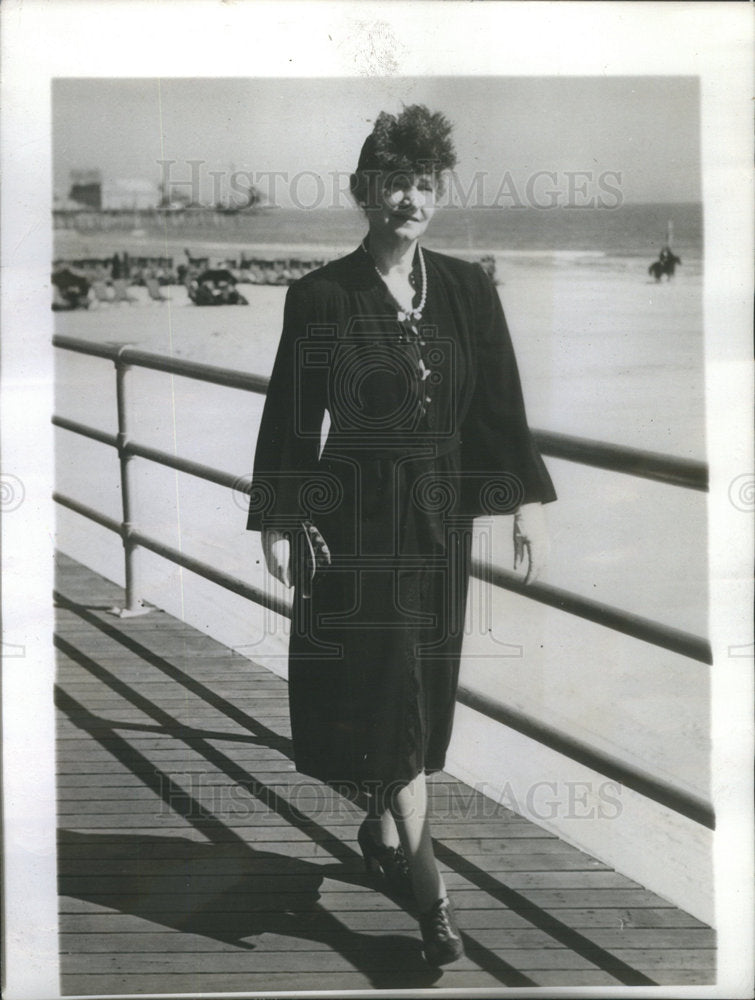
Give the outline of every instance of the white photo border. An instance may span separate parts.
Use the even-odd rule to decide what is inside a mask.
[[[715,841],[719,972],[717,986],[680,990],[673,995],[736,997],[752,995],[752,950],[752,511],[733,508],[729,490],[738,477],[748,477],[751,507],[753,471],[752,404],[752,9],[741,3],[434,3],[397,0],[393,3],[235,2],[196,0],[5,0],[2,6],[2,339],[2,473],[24,493],[23,503],[3,516],[3,761],[5,993],[9,1000],[58,996],[52,617],[51,596],[54,536],[52,414],[53,401],[52,318],[47,295],[52,254],[50,81],[56,77],[369,76],[537,75],[592,76],[640,75],[699,76],[701,83],[705,278],[704,302],[708,452],[711,487],[709,496],[714,802],[719,818]],[[575,996],[670,996],[668,988],[620,987],[547,992]],[[542,995],[545,990],[516,990],[511,995]]]

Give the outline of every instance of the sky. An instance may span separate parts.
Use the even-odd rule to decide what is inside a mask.
[[[601,183],[620,189],[624,203],[701,200],[699,88],[695,77],[456,77],[108,79],[54,79],[52,97],[54,187],[57,194],[68,195],[70,169],[99,168],[106,179],[139,178],[182,182],[185,193],[199,189],[203,202],[229,194],[230,173],[246,171],[264,192],[270,189],[269,171],[282,171],[271,194],[281,207],[318,202],[348,204],[336,191],[355,164],[362,143],[379,111],[399,112],[404,104],[423,103],[452,120],[459,162],[456,172],[462,189],[468,191],[477,172],[484,172],[482,195],[487,204],[498,195],[525,200],[528,180],[539,193],[550,184],[586,197],[600,190]],[[312,174],[325,177],[326,196]],[[581,172],[580,178],[569,181],[567,172]]]

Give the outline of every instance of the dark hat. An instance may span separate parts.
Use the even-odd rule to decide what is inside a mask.
[[[350,186],[356,200],[363,204],[368,200],[369,175],[375,176],[377,172],[406,174],[437,173],[453,168],[456,163],[456,153],[451,139],[452,125],[440,112],[433,113],[423,105],[412,105],[404,108],[398,117],[382,111],[377,117],[372,131],[363,143],[355,173],[351,175]]]

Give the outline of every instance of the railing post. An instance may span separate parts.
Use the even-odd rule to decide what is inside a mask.
[[[128,414],[126,384],[126,378],[131,366],[121,358],[121,352],[126,349],[124,344],[114,361],[116,374],[116,394],[118,427],[117,442],[120,470],[120,480],[122,503],[122,520],[121,533],[125,557],[125,607],[121,608],[113,607],[112,612],[120,617],[130,617],[147,614],[150,610],[138,595],[136,567],[136,551],[138,547],[132,537],[133,485],[130,465],[132,457],[127,450],[128,438]]]

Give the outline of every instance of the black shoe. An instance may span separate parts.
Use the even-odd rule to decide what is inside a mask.
[[[408,862],[401,846],[395,848],[384,845],[377,840],[371,832],[366,819],[360,827],[358,833],[358,842],[362,852],[366,871],[374,876],[383,878],[394,893],[404,896],[409,896],[413,894],[410,870]]]
[[[455,923],[453,910],[449,898],[441,898],[436,901],[428,912],[420,915],[419,922],[423,940],[425,960],[432,966],[441,966],[455,961],[464,955],[464,950],[460,935]]]

